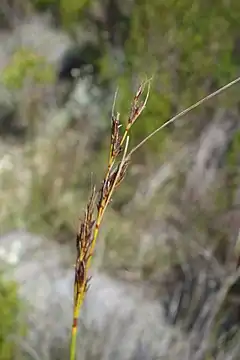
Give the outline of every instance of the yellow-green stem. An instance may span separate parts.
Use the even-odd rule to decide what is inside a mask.
[[[73,332],[72,330],[71,340],[70,355],[70,360],[75,360],[76,356],[76,344],[77,330]]]
[[[84,296],[85,283],[84,283],[79,294],[78,293],[77,298],[75,298],[76,294],[75,288],[76,284],[74,286],[74,303],[73,316],[72,329],[71,336],[70,355],[70,360],[75,360],[76,356],[76,344],[77,336],[78,322],[81,306],[83,302]]]

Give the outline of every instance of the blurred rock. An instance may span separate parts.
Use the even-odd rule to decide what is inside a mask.
[[[57,65],[57,63],[66,50],[71,44],[72,42],[68,35],[60,30],[53,27],[51,23],[51,17],[44,15],[33,15],[21,23],[17,26],[14,30],[11,37],[9,37],[9,41],[14,48],[23,47],[30,48],[36,51],[40,56],[44,56],[47,60],[53,64]]]
[[[57,67],[57,65],[64,53],[72,43],[72,41],[66,33],[54,28],[51,24],[51,19],[47,16],[32,15],[31,17],[19,22],[12,31],[0,31],[0,70],[2,71],[9,61],[13,53],[22,48],[30,49],[40,56],[43,56],[50,63]]]
[[[14,231],[0,237],[0,259],[9,265],[5,269],[6,276],[14,277],[18,284],[21,296],[28,304],[27,318],[29,323],[29,334],[26,340],[22,339],[18,340],[23,350],[24,356],[28,353],[29,358],[44,359],[67,359],[72,316],[73,269],[71,265],[74,261],[70,249],[42,237],[23,231]],[[103,274],[95,272],[82,310],[79,337],[78,359],[107,359],[111,360],[136,359],[151,359],[168,354],[171,343],[178,334],[164,322],[162,306],[156,301],[147,299],[142,288],[116,281]]]
[[[36,123],[52,124],[52,111],[59,113],[59,108],[63,108],[67,113],[68,120],[66,125],[78,122],[81,129],[83,128],[82,122],[88,122],[94,119],[91,124],[98,129],[106,126],[99,118],[106,107],[111,108],[112,96],[109,102],[106,101],[106,93],[102,94],[102,90],[93,84],[91,73],[85,72],[86,69],[93,68],[95,78],[99,70],[99,50],[85,42],[82,46],[77,47],[66,33],[56,28],[52,25],[52,19],[46,15],[31,15],[31,17],[17,22],[16,26],[11,30],[0,31],[0,71],[3,71],[8,64],[13,54],[22,48],[31,51],[40,56],[44,57],[47,63],[52,65],[54,70],[56,70],[56,78],[60,74],[61,78],[71,77],[71,74],[84,64],[84,70],[80,78],[76,77],[73,82],[65,81],[59,81],[55,83],[42,86],[36,86],[26,79],[26,84],[19,90],[17,89],[7,90],[2,82],[0,86],[0,136],[15,136],[15,138],[23,138],[34,115],[37,119]],[[104,95],[104,103],[101,101]],[[32,115],[33,108],[35,112]],[[92,62],[94,58],[94,65]]]
[[[9,30],[0,31],[0,73],[7,66],[13,54],[23,48],[32,51],[36,54],[45,58],[47,62],[57,69],[57,65],[66,49],[70,46],[71,42],[70,38],[64,33],[59,30],[54,29],[51,24],[51,19],[46,16],[31,16],[33,17],[19,21],[13,29]],[[7,90],[2,82],[0,84],[0,135],[5,136],[11,135],[20,138],[25,134],[25,129],[22,125],[28,120],[24,118],[30,116],[27,112],[27,104],[26,99],[31,99],[32,96],[36,96],[37,89],[33,89],[31,84],[27,85],[26,88],[19,90]],[[49,85],[42,89],[40,99],[38,99],[38,104],[42,103],[42,108],[51,106],[54,107],[56,101],[54,93],[54,84],[51,86]]]
[[[198,144],[196,144],[196,152],[193,158],[194,163],[187,177],[186,194],[194,201],[199,200],[207,206],[210,206],[211,198],[209,198],[209,191],[214,187],[215,190],[221,186],[221,180],[219,170],[221,170],[226,163],[227,152],[233,140],[235,133],[240,129],[239,116],[238,112],[233,110],[219,109],[207,128],[203,131]]]
[[[17,281],[21,297],[26,300],[29,311],[27,317],[30,327],[28,346],[42,358],[43,354],[48,359],[49,354],[53,337],[60,337],[64,338],[66,335],[66,327],[69,321],[68,315],[72,313],[70,295],[66,298],[61,296],[61,292],[58,289],[60,279],[64,279],[66,272],[64,268],[69,261],[70,254],[65,247],[62,254],[55,243],[36,235],[32,235],[23,231],[9,233],[0,238],[0,252],[1,260],[10,265],[5,271],[7,275]],[[60,289],[64,286],[64,281]],[[62,305],[65,311],[61,308]]]
[[[0,84],[0,134],[4,137],[11,135],[18,137],[22,137],[23,136],[25,132],[25,128],[19,124],[17,123],[16,108],[13,97],[10,91],[8,91],[5,87]]]

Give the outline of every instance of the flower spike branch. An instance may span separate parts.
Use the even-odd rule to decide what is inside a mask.
[[[114,112],[117,93],[115,95],[111,120],[111,138],[109,156],[107,170],[100,188],[97,192],[95,187],[92,189],[90,198],[87,205],[82,222],[80,223],[76,239],[76,246],[77,254],[75,266],[74,291],[74,303],[72,329],[70,352],[70,360],[75,360],[76,356],[76,342],[79,314],[84,298],[89,286],[90,279],[88,272],[99,232],[99,230],[104,214],[115,191],[125,177],[130,161],[130,157],[128,151],[130,137],[129,132],[130,129],[142,113],[146,105],[149,96],[150,88],[150,79],[140,85],[134,97],[131,107],[127,123],[123,132],[121,131],[123,126],[120,121],[120,114]],[[141,99],[145,89],[147,84],[147,93],[143,101]]]

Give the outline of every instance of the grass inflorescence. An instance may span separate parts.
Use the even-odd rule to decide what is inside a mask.
[[[125,177],[132,155],[152,137],[162,129],[185,115],[199,106],[212,99],[240,81],[239,77],[190,106],[171,118],[147,136],[137,145],[129,151],[130,130],[143,111],[146,106],[149,95],[151,79],[141,83],[133,99],[126,125],[121,123],[119,112],[115,113],[115,107],[117,92],[115,95],[112,112],[111,121],[111,137],[108,161],[107,170],[99,190],[94,186],[91,191],[90,197],[86,207],[83,219],[80,223],[76,238],[76,245],[77,253],[75,267],[74,292],[74,305],[70,353],[70,360],[75,360],[76,354],[76,341],[78,325],[78,319],[85,295],[89,286],[90,278],[88,274],[91,260],[93,255],[100,227],[106,210],[110,202],[115,191]]]
[[[115,107],[116,95],[113,107],[111,119],[111,136],[110,147],[107,170],[102,183],[98,192],[93,186],[91,193],[85,212],[84,217],[79,226],[76,239],[76,244],[77,254],[75,266],[74,295],[74,310],[72,328],[71,346],[70,353],[70,359],[74,360],[76,355],[76,340],[79,314],[84,297],[89,285],[90,278],[88,275],[88,271],[93,254],[101,223],[105,212],[112,198],[114,192],[118,187],[124,178],[126,174],[130,161],[130,156],[128,151],[130,134],[129,136],[129,130],[140,116],[146,105],[148,99],[150,88],[150,81],[148,80],[140,85],[134,97],[125,129],[120,120],[120,114],[115,112]],[[147,92],[143,101],[142,98],[147,85]]]

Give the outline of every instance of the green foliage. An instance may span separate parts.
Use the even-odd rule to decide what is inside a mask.
[[[55,16],[57,15],[61,24],[62,25],[67,28],[71,28],[76,22],[83,20],[84,15],[83,12],[90,4],[92,2],[89,0],[32,0],[32,3],[35,8],[39,10],[52,10]]]
[[[16,352],[16,347],[13,336],[18,336],[24,334],[25,330],[19,320],[19,315],[21,307],[20,302],[17,295],[17,285],[13,282],[7,281],[2,279],[2,274],[0,274],[0,330],[0,360],[12,360],[14,355]]]
[[[42,84],[51,83],[53,80],[53,71],[52,67],[48,64],[44,58],[38,55],[32,51],[28,49],[21,49],[14,53],[10,62],[3,72],[1,79],[6,86],[12,89],[19,89],[23,87],[25,81],[28,80],[32,81],[35,84]]]
[[[162,0],[149,2],[145,0],[136,1],[136,4],[132,24],[131,37],[128,43],[128,50],[136,62],[152,64],[154,60],[160,63],[170,55],[175,53],[178,58],[171,70],[177,70],[180,77],[183,82],[181,88],[185,89],[184,84],[195,83],[206,78],[206,76],[213,76],[221,82],[227,81],[229,76],[233,75],[235,70],[233,61],[231,55],[233,44],[238,32],[237,27],[236,16],[240,14],[240,7],[238,1],[234,0],[227,3],[224,0],[215,2],[183,0],[180,2],[175,0],[171,0],[167,2]],[[145,56],[138,56],[141,54],[145,54]]]
[[[233,55],[233,51],[239,32],[238,20],[240,16],[240,4],[238,0],[223,1],[175,0],[154,0],[150,1],[144,0],[136,0],[130,13],[130,30],[128,38],[125,43],[125,66],[124,73],[119,76],[116,65],[113,60],[108,58],[106,53],[102,60],[102,72],[103,78],[114,78],[120,90],[119,106],[124,111],[128,106],[128,101],[135,89],[128,85],[140,74],[147,76],[154,76],[155,80],[153,84],[148,108],[145,115],[146,121],[140,125],[136,125],[132,140],[135,143],[139,141],[147,134],[164,122],[179,109],[179,103],[183,109],[211,91],[212,87],[217,87],[231,80],[237,72],[238,62]],[[54,5],[58,10],[61,19],[61,23],[71,28],[78,23],[84,24],[87,19],[86,11],[93,14],[93,2],[86,0],[37,0],[37,5],[41,4],[48,8]],[[165,137],[168,129],[156,136],[149,145],[150,152],[157,152],[163,148]],[[99,0],[94,3],[98,9],[104,10],[107,4]],[[129,5],[129,0],[123,0],[120,4],[121,11]]]
[[[234,138],[228,154],[228,164],[230,168],[236,169],[239,162],[240,146],[240,132],[239,130],[235,132]]]
[[[146,0],[137,0],[132,13],[130,35],[125,47],[126,58],[130,70],[123,75],[125,83],[130,83],[131,77],[137,74],[144,73],[148,76],[154,75],[155,81],[152,90],[145,121],[138,130],[136,141],[140,140],[144,134],[148,133],[154,128],[164,122],[179,109],[179,103],[182,109],[209,93],[212,86],[218,87],[234,78],[238,65],[233,55],[234,45],[238,35],[238,28],[237,19],[240,15],[240,3],[236,0],[232,0],[227,3],[223,0],[210,2],[209,1],[187,0],[175,1],[154,0],[150,2]],[[164,131],[162,134],[155,137],[153,145],[154,150],[161,150]],[[129,92],[123,84],[123,104],[129,97]]]
[[[40,10],[44,10],[48,9],[48,7],[59,4],[59,0],[32,0],[33,5],[38,9]]]
[[[83,10],[90,4],[90,0],[60,0],[60,11],[62,19],[63,24],[67,25],[68,26],[73,22],[77,20],[81,17]]]

